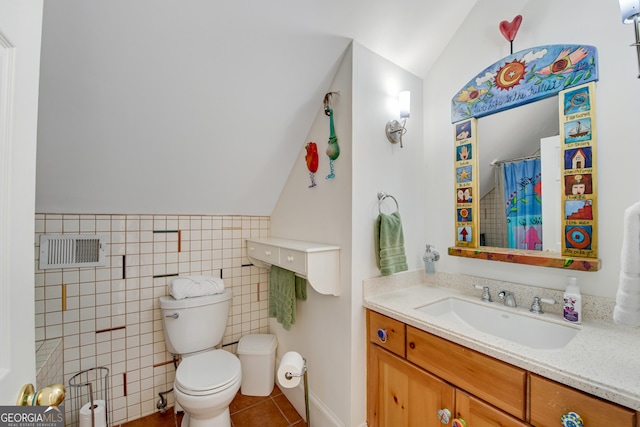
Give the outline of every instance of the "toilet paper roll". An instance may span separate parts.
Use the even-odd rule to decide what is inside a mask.
[[[94,400],[94,409],[93,411],[95,419],[95,424],[92,425],[92,417],[91,404],[90,402],[86,404],[80,409],[79,418],[79,427],[106,427],[106,405],[104,400]]]
[[[292,388],[298,386],[304,372],[304,360],[300,354],[294,351],[291,351],[284,354],[281,360],[277,373],[278,383],[285,388]],[[293,375],[289,380],[287,377],[287,372]]]

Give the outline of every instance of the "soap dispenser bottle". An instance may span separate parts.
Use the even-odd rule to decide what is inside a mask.
[[[426,246],[426,251],[423,257],[423,259],[425,266],[425,274],[435,274],[435,262],[439,260],[440,255],[439,254],[432,245],[428,244]]]
[[[582,318],[581,303],[581,296],[579,287],[577,284],[577,278],[572,276],[567,278],[567,286],[563,298],[563,316],[565,320],[576,324],[581,323]]]

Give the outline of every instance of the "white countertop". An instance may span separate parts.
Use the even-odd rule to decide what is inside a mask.
[[[635,410],[640,410],[640,328],[624,327],[605,320],[584,319],[579,327],[580,331],[563,349],[556,351],[537,350],[436,317],[419,311],[415,308],[453,296],[479,303],[481,291],[473,295],[454,288],[443,287],[422,283],[385,286],[377,284],[371,287],[375,291],[369,291],[365,280],[364,299],[365,307],[425,331],[553,380]],[[501,301],[491,303],[504,309],[528,316],[536,316],[528,312],[528,307],[506,308]],[[565,321],[556,313],[546,313],[541,316],[546,320],[561,323]]]

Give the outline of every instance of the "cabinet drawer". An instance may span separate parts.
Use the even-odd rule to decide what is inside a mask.
[[[279,248],[277,247],[256,242],[249,242],[247,248],[247,255],[262,261],[264,261],[272,265],[279,263]]]
[[[562,415],[568,412],[576,412],[583,420],[585,426],[604,426],[635,427],[637,420],[636,412],[626,408],[606,401],[531,373],[530,378],[530,391],[531,425],[558,425]]]
[[[299,251],[284,248],[280,248],[280,266],[285,269],[299,273],[303,275],[307,273],[306,258],[306,253]]]
[[[369,341],[378,345],[402,357],[405,357],[405,324],[375,312],[367,310],[367,320]],[[379,337],[379,331],[383,338]]]
[[[407,325],[406,335],[407,345],[406,351],[408,360],[466,391],[520,419],[525,420],[526,371],[415,328]]]

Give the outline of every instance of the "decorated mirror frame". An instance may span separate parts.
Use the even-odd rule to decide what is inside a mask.
[[[597,193],[595,83],[598,79],[596,47],[586,45],[548,45],[527,49],[508,56],[489,66],[456,93],[452,100],[452,122],[454,126],[455,221],[455,245],[448,249],[448,255],[455,256],[584,271],[597,271],[602,267],[597,255]],[[561,152],[561,222],[563,235],[561,253],[553,252],[480,246],[479,197],[458,199],[458,191],[479,196],[479,170],[478,160],[477,125],[478,118],[557,95],[559,104],[559,121]],[[582,161],[576,162],[575,157],[580,157]],[[581,189],[572,190],[575,185]],[[578,204],[582,208],[575,211]]]

